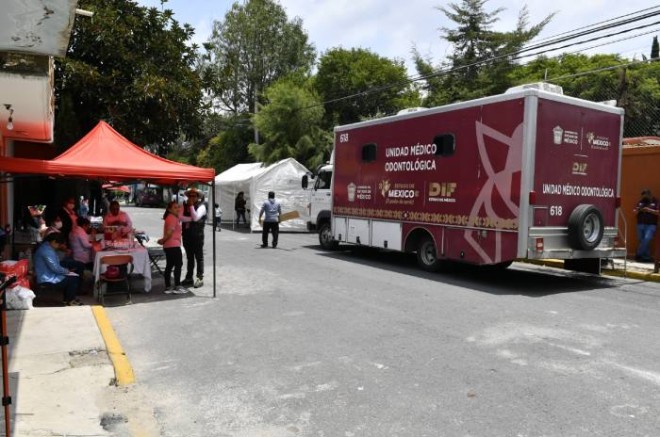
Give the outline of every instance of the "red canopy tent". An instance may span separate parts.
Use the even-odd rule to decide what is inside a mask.
[[[95,128],[64,153],[51,160],[26,159],[0,156],[0,172],[16,175],[40,175],[60,177],[73,177],[117,181],[146,180],[162,185],[177,185],[193,182],[211,183],[211,197],[215,191],[214,184],[215,170],[211,168],[201,168],[168,160],[151,153],[134,144],[120,134],[104,121],[100,121]],[[216,240],[213,232],[213,264],[214,276],[213,280],[214,298],[216,294],[215,263],[215,252]],[[210,204],[215,202],[212,196]]]
[[[214,180],[215,172],[213,168],[201,168],[168,160],[153,154],[132,143],[103,121],[99,121],[98,125],[68,150],[52,160],[41,160],[6,157],[0,157],[0,171],[15,174],[33,174],[109,180],[147,180],[163,185],[172,185],[187,182],[210,182]]]
[[[125,193],[130,193],[130,187],[123,185],[103,184],[102,189],[113,191],[119,191]]]

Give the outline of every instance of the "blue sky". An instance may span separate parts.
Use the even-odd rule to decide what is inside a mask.
[[[310,39],[320,53],[334,47],[352,48],[357,47],[366,48],[382,56],[404,60],[408,66],[410,73],[415,74],[411,62],[411,49],[414,45],[422,55],[431,59],[436,64],[449,53],[449,45],[440,39],[439,28],[452,25],[436,7],[450,2],[438,0],[281,0],[280,4],[285,8],[289,17],[300,16]],[[644,9],[653,8],[660,9],[660,2],[645,0],[542,0],[529,0],[530,23],[536,23],[551,12],[558,12],[538,39],[542,39]],[[174,11],[177,20],[191,24],[196,30],[195,42],[200,43],[208,40],[214,20],[221,20],[234,2],[227,0],[170,0],[165,3],[165,7]],[[565,50],[572,51],[620,38],[626,38],[644,32],[655,31],[650,34],[591,49],[586,53],[618,53],[625,57],[640,59],[642,53],[648,56],[653,35],[660,35],[660,25],[654,25],[616,37]],[[505,31],[515,28],[518,13],[524,2],[511,0],[491,0],[486,3],[487,10],[503,7],[505,11],[500,14],[500,21],[494,25],[494,30]],[[136,0],[139,5],[161,7],[160,0]],[[658,21],[658,17],[638,23],[647,24]]]

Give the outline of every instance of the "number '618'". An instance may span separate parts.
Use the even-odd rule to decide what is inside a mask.
[[[561,216],[563,211],[562,210],[562,206],[551,206],[550,209],[550,215],[553,216]]]

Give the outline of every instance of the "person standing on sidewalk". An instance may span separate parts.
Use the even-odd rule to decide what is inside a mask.
[[[259,221],[261,222],[263,216],[265,213],[265,218],[262,224],[262,243],[261,247],[264,248],[268,247],[268,235],[271,231],[273,236],[272,241],[272,247],[276,248],[278,243],[279,227],[279,218],[281,214],[281,205],[275,198],[275,193],[271,190],[268,194],[268,198],[262,205],[259,215]]]
[[[653,258],[650,255],[650,245],[653,240],[657,228],[658,216],[660,212],[657,199],[653,197],[650,189],[644,189],[641,193],[641,197],[634,211],[637,215],[637,225],[638,247],[635,260],[643,262],[652,262]]]
[[[179,216],[179,205],[175,200],[168,203],[164,216],[163,237],[156,241],[163,246],[166,258],[166,266],[164,271],[165,293],[184,294],[190,291],[181,285],[181,273],[183,264],[181,247],[182,233],[182,228]],[[172,270],[174,273],[174,286],[171,285],[171,276]]]
[[[183,243],[187,258],[187,269],[185,278],[182,282],[182,285],[187,286],[192,285],[196,288],[203,287],[204,265],[203,253],[204,237],[204,228],[207,215],[207,211],[206,206],[203,201],[203,193],[199,190],[195,188],[191,188],[185,192],[188,201],[183,205],[184,210],[180,218],[183,223],[182,237]],[[197,264],[196,279],[193,283],[195,263]]]

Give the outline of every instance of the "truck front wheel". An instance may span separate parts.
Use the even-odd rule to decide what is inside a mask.
[[[319,232],[319,242],[322,248],[326,250],[334,250],[338,247],[338,243],[333,237],[330,225],[328,222],[324,222],[324,223],[320,225]]]
[[[437,257],[436,248],[433,240],[429,236],[421,238],[417,250],[417,258],[418,264],[423,270],[433,272],[438,271],[441,265],[441,261]]]

